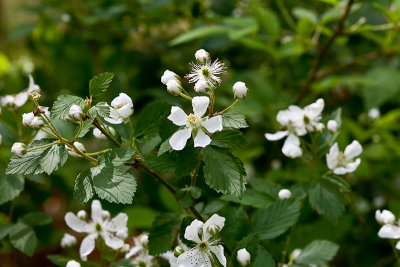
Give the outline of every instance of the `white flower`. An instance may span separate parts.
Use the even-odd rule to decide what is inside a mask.
[[[167,82],[167,91],[172,94],[174,95],[178,95],[180,93],[181,89],[180,90],[181,85],[180,84],[177,80],[171,79]]]
[[[342,175],[348,173],[354,172],[357,168],[361,162],[361,158],[353,159],[358,156],[362,153],[362,147],[358,141],[354,140],[351,144],[346,147],[344,153],[340,152],[337,143],[336,143],[330,148],[329,152],[326,156],[327,164],[329,169],[333,170],[333,174]]]
[[[81,117],[83,114],[82,108],[78,105],[74,104],[69,108],[68,118],[72,120],[77,120],[78,122],[81,118]]]
[[[42,117],[38,114],[36,117],[33,112],[29,112],[31,113],[24,113],[22,116],[22,124],[25,126],[37,129],[43,126],[44,125],[44,121]]]
[[[81,264],[78,262],[74,260],[70,260],[72,261],[68,261],[68,264],[67,262],[66,267],[81,267]]]
[[[29,74],[29,85],[27,89],[26,90],[28,95],[32,100],[36,100],[40,98],[40,87],[36,84],[35,83],[33,79],[32,75]]]
[[[393,224],[395,220],[395,216],[394,215],[391,211],[387,210],[382,210],[382,213],[380,210],[376,210],[375,217],[378,223],[383,224]]]
[[[197,50],[195,54],[195,57],[198,62],[205,63],[209,60],[210,60],[210,56],[208,52],[206,50],[202,49],[198,50]]]
[[[304,122],[305,126],[308,131],[312,132],[315,130],[320,131],[322,126],[324,128],[323,124],[320,124],[319,121],[321,118],[321,114],[323,110],[325,104],[323,99],[321,98],[315,102],[305,107],[304,108]]]
[[[337,132],[338,124],[336,120],[329,120],[327,124],[327,128],[330,132],[335,133]]]
[[[146,233],[142,233],[142,234],[138,236],[133,238],[134,242],[134,245],[125,256],[125,258],[130,258],[135,255],[142,254],[140,253],[145,253],[148,249],[148,234]]]
[[[211,133],[222,130],[222,119],[221,115],[210,118],[207,117],[203,118],[202,117],[206,112],[210,101],[208,97],[204,96],[199,96],[192,99],[193,114],[186,115],[186,113],[180,108],[174,105],[171,109],[171,113],[167,118],[176,125],[181,126],[185,126],[185,128],[180,130],[173,134],[169,141],[171,147],[175,150],[182,150],[185,146],[188,139],[193,135],[195,147],[205,147],[210,144],[211,140],[209,136],[203,132],[205,130]]]
[[[291,256],[292,260],[296,260],[300,255],[302,252],[302,250],[297,248],[298,249],[293,250],[293,253],[292,251]]]
[[[223,246],[219,244],[219,239],[215,236],[224,228],[225,218],[215,214],[204,223],[196,219],[185,229],[185,233],[184,235],[185,239],[192,241],[197,245],[179,256],[177,260],[177,266],[204,267],[212,267],[211,263],[213,258],[211,251],[222,266],[226,267],[226,260]]]
[[[17,143],[14,143],[11,149],[11,152],[16,155],[16,156],[21,157],[25,154],[26,154],[26,146],[25,144],[20,142],[15,142]]]
[[[75,150],[71,147],[69,145],[65,145],[65,147],[67,151],[72,157],[76,157],[77,158],[81,157],[81,155],[79,153],[75,152]],[[85,151],[86,153],[86,150],[83,144],[79,142],[75,141],[74,144],[75,147],[80,151],[84,153]]]
[[[25,104],[28,99],[28,96],[26,91],[24,91],[15,95],[7,95],[1,98],[1,105],[4,107],[12,108],[16,108],[20,107]]]
[[[281,189],[278,194],[280,200],[281,199],[287,199],[291,197],[291,191],[287,189]]]
[[[377,108],[373,108],[369,110],[368,113],[368,117],[373,120],[378,119],[380,116],[380,110]]]
[[[382,226],[378,233],[378,236],[381,238],[396,239],[400,239],[400,227],[396,225],[390,224],[386,224]]]
[[[245,98],[248,90],[245,83],[240,81],[238,82],[236,82],[233,86],[233,90],[234,96],[241,99]]]
[[[237,251],[237,259],[239,263],[243,266],[245,266],[249,264],[250,262],[250,253],[245,249],[247,248],[243,248]]]
[[[172,80],[179,81],[179,76],[175,73],[171,71],[167,70],[166,70],[162,76],[161,78],[161,82],[165,85],[167,85],[168,81]]]
[[[80,255],[83,260],[95,249],[95,242],[98,237],[101,236],[107,246],[116,250],[122,248],[124,244],[124,240],[116,236],[117,231],[127,231],[127,224],[128,216],[124,213],[120,213],[112,219],[110,221],[110,216],[109,212],[102,209],[100,201],[93,199],[91,207],[91,221],[87,222],[69,211],[65,216],[66,224],[73,230],[79,233],[84,233],[88,234],[83,240],[80,247]]]
[[[198,63],[191,63],[192,67],[191,73],[186,76],[190,83],[195,83],[200,80],[206,81],[211,87],[216,87],[216,85],[221,83],[221,79],[219,75],[226,73],[224,64],[217,59],[213,63],[209,57],[205,61],[201,61]],[[204,53],[199,53],[202,54],[202,59],[205,59]]]
[[[120,123],[129,121],[129,117],[132,115],[133,111],[133,104],[131,99],[128,95],[124,93],[120,93],[118,97],[114,98],[112,102],[111,103],[112,109],[110,106],[110,117],[108,118],[103,118],[110,123],[115,124],[120,124]]]
[[[207,88],[209,87],[206,81],[202,79],[200,80],[195,83],[194,90],[198,93],[205,93],[207,92]]]
[[[75,246],[77,242],[77,239],[73,236],[67,233],[65,233],[61,241],[61,247],[64,248]]]

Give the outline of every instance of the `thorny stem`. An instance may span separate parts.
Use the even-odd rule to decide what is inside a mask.
[[[198,175],[198,171],[200,167],[202,161],[203,155],[203,153],[201,157],[202,158],[200,158],[198,163],[193,171],[191,175],[191,186],[195,186],[197,177]]]
[[[215,100],[215,94],[214,89],[211,89],[210,97],[211,101],[209,108],[209,113],[211,118],[213,115],[213,111]]]
[[[221,115],[226,112],[233,108],[239,101],[239,99],[236,99],[232,104],[223,110],[212,115],[214,116]]]
[[[91,156],[95,156],[99,155],[103,153],[105,153],[111,149],[105,149],[97,152],[89,153],[84,153],[87,155]]]

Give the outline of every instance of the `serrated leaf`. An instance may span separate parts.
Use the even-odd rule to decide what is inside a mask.
[[[248,127],[245,116],[242,114],[238,112],[233,111],[229,111],[223,114],[222,115],[222,119],[223,127],[228,128],[237,129],[244,128]]]
[[[327,264],[336,254],[340,246],[332,242],[324,240],[315,240],[308,245],[302,250],[300,254],[295,260],[296,265],[305,266],[316,265],[320,265]]]
[[[4,238],[8,235],[9,235],[10,232],[13,226],[12,224],[3,224],[1,225],[0,226],[0,240]]]
[[[225,195],[220,198],[222,200],[228,201],[240,204],[246,206],[251,206],[256,208],[260,208],[267,207],[270,203],[271,205],[271,199],[268,195],[255,191],[257,190],[250,189],[246,189],[246,190],[241,198],[231,195]]]
[[[85,136],[92,128],[93,122],[95,118],[96,117],[91,117],[90,119],[86,119],[82,124],[82,128],[78,136],[78,138],[81,138]]]
[[[318,213],[326,216],[334,221],[336,221],[343,214],[345,207],[343,195],[338,189],[337,186],[326,179],[322,178],[310,189],[309,193],[309,197],[310,203],[313,209],[315,209]]]
[[[41,226],[49,224],[52,222],[52,218],[45,214],[41,212],[31,212],[33,213],[29,213],[20,218],[20,221],[28,225],[33,226]]]
[[[230,194],[235,195],[241,197],[245,190],[245,186],[246,182],[245,177],[246,173],[242,162],[238,158],[234,156],[227,150],[217,147],[207,146],[204,151],[203,162],[204,160],[204,168],[203,166],[205,180],[208,185],[215,190],[224,194]]]
[[[17,249],[26,254],[30,256],[32,256],[36,248],[37,244],[37,238],[31,226],[19,222],[13,226],[9,234],[11,244]]]
[[[275,267],[278,265],[276,265],[274,260],[267,250],[263,247],[260,245],[259,244],[257,252],[257,256],[252,266],[253,267]]]
[[[3,170],[1,170],[0,177],[0,205],[4,203],[12,200],[20,194],[24,188],[24,177],[21,175],[8,175],[4,174]]]
[[[108,161],[112,163],[112,165],[117,166],[123,165],[125,163],[131,160],[136,152],[132,149],[128,148],[116,148],[110,150],[104,154],[104,155],[100,160],[100,162],[103,162]]]
[[[74,190],[74,194],[73,195],[76,200],[82,203],[84,203],[88,201],[93,197],[94,193],[94,191],[91,178],[91,174],[90,169],[88,169],[79,174],[75,180]]]
[[[172,152],[173,150],[169,143],[169,139],[171,138],[169,138],[163,142],[160,146],[159,151],[158,150],[157,156],[160,156],[167,152]]]
[[[223,130],[225,131],[220,131],[213,134],[212,136],[212,140],[211,145],[217,146],[220,147],[236,149],[243,147],[246,143],[246,139],[240,131],[234,130]]]
[[[175,214],[171,214],[167,213],[168,214],[162,214],[156,217],[153,222],[152,226],[149,233],[149,250],[150,254],[155,256],[165,252],[171,249],[173,243],[179,231],[182,221],[181,217]]]
[[[300,201],[281,200],[277,202],[272,204],[267,208],[258,210],[254,215],[252,221],[252,232],[260,234],[260,239],[271,239],[279,236],[284,233],[287,229],[296,223],[300,213]]]
[[[264,32],[271,38],[276,38],[279,36],[280,32],[280,22],[276,14],[270,9],[266,7],[264,7],[256,1],[252,1],[251,4],[251,9],[254,16],[257,20]]]
[[[218,214],[226,218],[225,225],[221,232],[221,236],[223,237],[224,243],[227,247],[233,250],[237,244],[238,240],[242,239],[247,234],[248,230],[248,224],[249,218],[243,207],[239,206],[230,206],[228,205],[218,212]]]
[[[105,117],[109,117],[110,113],[110,106],[105,102],[99,102],[94,106],[90,108],[88,112],[91,117],[95,117],[97,115],[104,118]]]
[[[155,101],[145,106],[141,112],[137,120],[135,127],[135,136],[137,137],[148,134],[154,132],[158,132],[159,123],[163,120],[169,115],[171,107],[168,103],[160,101]]]
[[[152,169],[158,172],[175,172],[175,167],[176,161],[169,155],[164,155],[158,156],[154,154],[149,154],[144,156],[144,162]]]
[[[197,28],[189,31],[182,34],[170,41],[169,45],[173,46],[181,44],[195,40],[201,38],[203,38],[217,34],[228,33],[229,29],[230,28],[220,25],[210,25],[212,26],[207,25],[207,26]]]
[[[107,162],[96,167],[91,168],[91,173],[93,185],[95,191],[99,197],[108,201],[111,202],[126,204],[131,204],[133,199],[134,194],[136,191],[136,181],[132,174],[129,173],[127,169],[123,166],[118,167],[114,167],[111,162]]]
[[[183,150],[179,151],[177,151],[177,155],[176,162],[179,164],[176,164],[175,173],[176,177],[179,178],[189,175],[196,167],[200,159],[202,149],[194,147],[193,145],[188,144]]]
[[[62,95],[58,97],[54,103],[51,111],[51,115],[53,119],[63,119],[67,116],[72,105],[75,104],[79,106],[83,109],[84,107],[84,101],[85,100],[80,97],[71,95]]]
[[[92,78],[89,83],[89,94],[94,97],[98,96],[105,92],[108,88],[110,83],[111,83],[114,76],[114,74],[113,73],[105,72],[106,73],[102,73]]]
[[[45,150],[40,157],[40,165],[44,172],[45,172],[49,175],[54,171],[62,167],[65,163],[68,158],[68,154],[63,144],[59,144],[57,145],[53,145],[45,149]]]

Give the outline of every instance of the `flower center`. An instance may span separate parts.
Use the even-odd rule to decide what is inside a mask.
[[[209,243],[202,241],[204,242],[200,242],[198,245],[198,247],[200,251],[204,251],[208,250],[209,245],[207,244]]]
[[[302,119],[304,119],[304,123],[307,124],[309,124],[311,122],[309,117],[305,115],[304,114],[304,118]]]
[[[138,267],[146,267],[146,263],[142,261],[139,261],[137,264]]]
[[[347,163],[347,159],[346,155],[344,155],[341,151],[338,156],[338,165],[341,166],[345,165],[346,161]]]
[[[99,232],[103,229],[102,228],[100,224],[98,223],[96,223],[95,228],[96,231]]]
[[[120,104],[117,105],[117,107],[116,105],[114,109],[117,110],[121,108],[126,104],[122,103]]]
[[[202,66],[201,69],[202,74],[205,78],[209,78],[210,74],[210,71],[208,67],[206,66]]]
[[[196,129],[200,127],[202,121],[200,117],[194,114],[189,114],[187,117],[186,121],[186,125],[188,128],[192,128]]]

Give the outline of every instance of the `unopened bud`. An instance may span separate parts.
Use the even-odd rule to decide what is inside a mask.
[[[176,248],[175,246],[174,252],[174,256],[177,257],[184,253],[185,252],[183,248],[181,246],[177,246]]]
[[[240,82],[236,82],[233,86],[233,90],[234,96],[241,99],[245,98],[248,90],[245,83],[238,81]]]
[[[202,49],[198,50],[197,50],[195,54],[195,57],[198,62],[203,63],[207,62],[208,59],[209,61],[210,56],[208,52],[206,50]]]
[[[20,142],[15,142],[17,143],[14,143],[11,149],[11,152],[17,156],[20,157],[24,156],[26,153],[26,146],[25,144]]]

